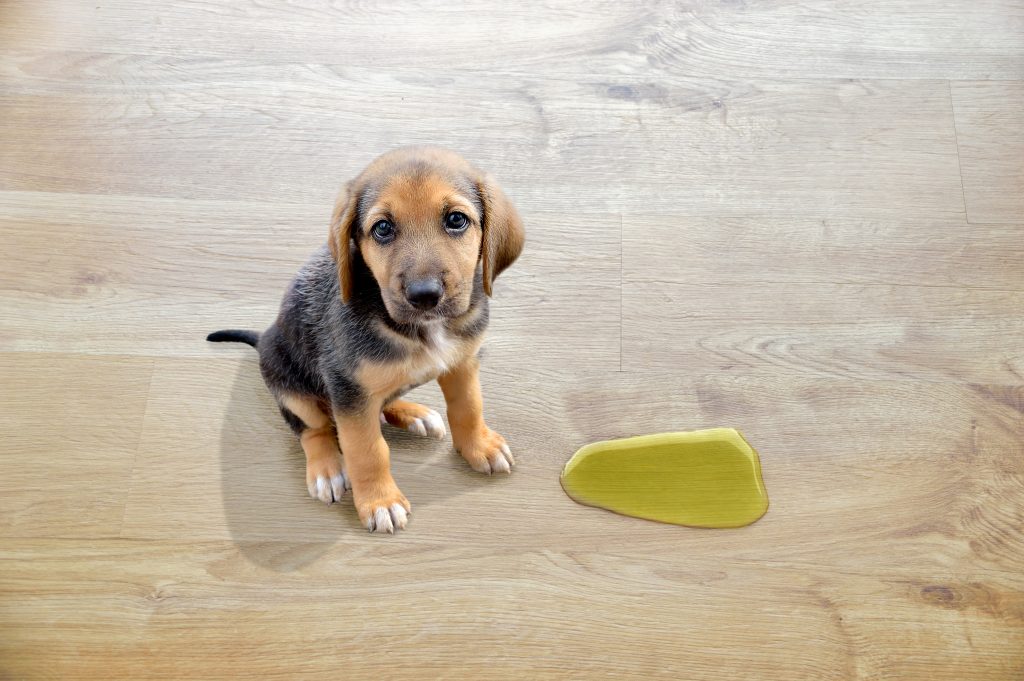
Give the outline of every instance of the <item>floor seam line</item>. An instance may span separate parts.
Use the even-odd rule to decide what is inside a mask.
[[[960,181],[962,198],[964,206],[964,219],[967,224],[972,224],[971,222],[966,200],[966,193],[964,185],[961,156],[959,144],[959,135],[957,127],[955,107],[952,92],[952,80],[947,80],[947,86],[949,97],[951,116],[952,121],[958,166],[958,173]]]

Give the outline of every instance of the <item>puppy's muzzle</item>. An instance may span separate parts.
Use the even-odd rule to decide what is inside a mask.
[[[432,310],[437,307],[443,295],[444,291],[441,282],[433,278],[409,281],[405,287],[405,296],[408,302],[415,308],[422,311],[427,311]]]

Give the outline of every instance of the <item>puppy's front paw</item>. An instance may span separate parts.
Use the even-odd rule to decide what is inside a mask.
[[[439,413],[425,406],[415,403],[398,400],[385,406],[381,417],[382,423],[387,423],[393,426],[407,430],[415,434],[440,440],[445,437],[446,431],[443,419]]]
[[[510,473],[515,462],[508,445],[501,435],[484,426],[483,430],[476,433],[468,442],[455,443],[458,451],[474,470],[489,475],[493,473]]]
[[[408,517],[411,512],[411,506],[409,502],[394,483],[390,483],[380,486],[368,493],[355,490],[355,505],[361,521],[370,532],[381,532],[394,533],[396,529],[404,529],[407,523]]]
[[[351,484],[343,468],[342,460],[340,456],[324,456],[311,460],[307,460],[307,469],[306,473],[307,485],[310,496],[329,504],[340,501],[345,491],[351,489]]]

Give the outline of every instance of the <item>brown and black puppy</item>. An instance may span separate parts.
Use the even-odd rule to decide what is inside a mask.
[[[514,460],[505,439],[487,426],[483,418],[477,356],[488,321],[488,302],[494,279],[518,257],[524,244],[524,230],[515,209],[493,181],[455,153],[440,148],[418,147],[396,150],[379,157],[342,191],[334,210],[328,242],[303,266],[285,294],[278,319],[263,333],[229,330],[212,333],[208,341],[245,341],[259,350],[261,371],[287,422],[298,435],[307,460],[307,484],[310,495],[327,503],[337,501],[350,488],[361,520],[370,530],[392,532],[405,526],[411,507],[391,476],[388,447],[381,433],[382,422],[441,439],[446,433],[440,414],[424,406],[399,399],[404,392],[436,378],[444,394],[454,445],[473,469],[484,473],[509,472]]]

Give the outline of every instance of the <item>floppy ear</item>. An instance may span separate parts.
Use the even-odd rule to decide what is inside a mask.
[[[490,176],[486,175],[476,183],[483,207],[481,252],[482,252],[483,288],[488,296],[492,295],[493,280],[516,260],[522,251],[525,239],[525,233],[522,222],[517,212],[505,195]]]
[[[331,220],[328,243],[332,255],[337,265],[342,300],[347,303],[351,300],[353,289],[353,272],[351,248],[351,244],[358,211],[357,206],[357,196],[351,181],[342,190],[336,202]]]

